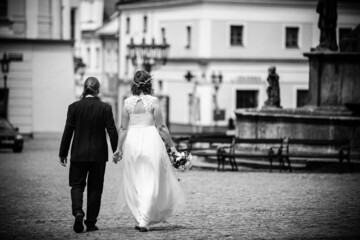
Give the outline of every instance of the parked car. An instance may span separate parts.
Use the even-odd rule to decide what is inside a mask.
[[[18,128],[14,128],[10,122],[8,120],[4,118],[0,118],[0,148],[10,148],[15,152],[21,152],[23,148],[23,144],[24,140],[23,141],[23,136],[18,132],[19,130]]]

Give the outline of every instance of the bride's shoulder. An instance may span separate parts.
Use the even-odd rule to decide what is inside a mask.
[[[148,95],[151,100],[157,100],[157,97],[150,95]]]
[[[130,106],[135,105],[135,101],[136,103],[135,98],[134,96],[130,96],[126,98],[125,98],[124,102],[125,106],[129,107]]]
[[[150,95],[148,95],[149,97],[148,98],[150,99],[151,103],[155,103],[158,102],[158,98],[154,96]]]

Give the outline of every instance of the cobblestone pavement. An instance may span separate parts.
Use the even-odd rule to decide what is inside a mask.
[[[113,207],[117,196],[120,177],[118,173],[119,166],[108,162],[102,204],[98,225],[101,231],[77,234],[72,231],[73,218],[70,210],[70,189],[68,185],[68,168],[59,166],[57,157],[59,140],[28,140],[22,154],[15,154],[9,151],[0,150],[0,239],[172,239],[360,239],[360,174],[356,173],[350,174],[290,173],[242,171],[238,172],[222,172],[194,170],[180,174],[181,182],[187,198],[187,207],[184,212],[170,219],[168,224],[153,225],[150,232],[141,233],[133,229],[134,225],[131,217],[114,214]]]

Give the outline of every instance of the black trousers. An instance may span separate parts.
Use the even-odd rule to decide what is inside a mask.
[[[104,177],[106,165],[106,162],[71,162],[70,167],[69,180],[69,184],[71,188],[72,212],[74,216],[78,213],[85,214],[82,208],[83,206],[83,196],[84,190],[87,183],[87,211],[85,223],[88,227],[89,226],[95,225],[100,209],[102,192],[103,190]]]

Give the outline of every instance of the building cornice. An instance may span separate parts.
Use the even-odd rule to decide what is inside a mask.
[[[0,43],[5,44],[17,44],[24,43],[41,44],[45,44],[64,45],[69,45],[73,46],[74,44],[74,40],[70,40],[54,39],[36,39],[18,38],[1,38],[0,36]]]
[[[220,63],[224,62],[231,63],[280,63],[297,64],[295,63],[302,64],[306,64],[308,63],[308,59],[304,58],[300,58],[296,59],[292,58],[169,58],[166,62],[173,63],[197,63],[201,65],[205,65],[209,63],[219,62]]]
[[[151,9],[162,8],[177,7],[181,6],[194,5],[198,4],[202,2],[202,0],[155,0],[153,1],[138,1],[123,3],[118,2],[116,6],[118,10],[129,10],[146,9],[153,8]]]
[[[317,0],[154,0],[150,1],[144,0],[137,0],[131,1],[119,1],[117,4],[117,9],[121,11],[122,10],[134,10],[148,8],[156,9],[157,8],[165,8],[182,6],[202,4],[238,4],[259,5],[268,5],[272,6],[276,5],[297,6],[308,6],[315,7],[317,3]]]

